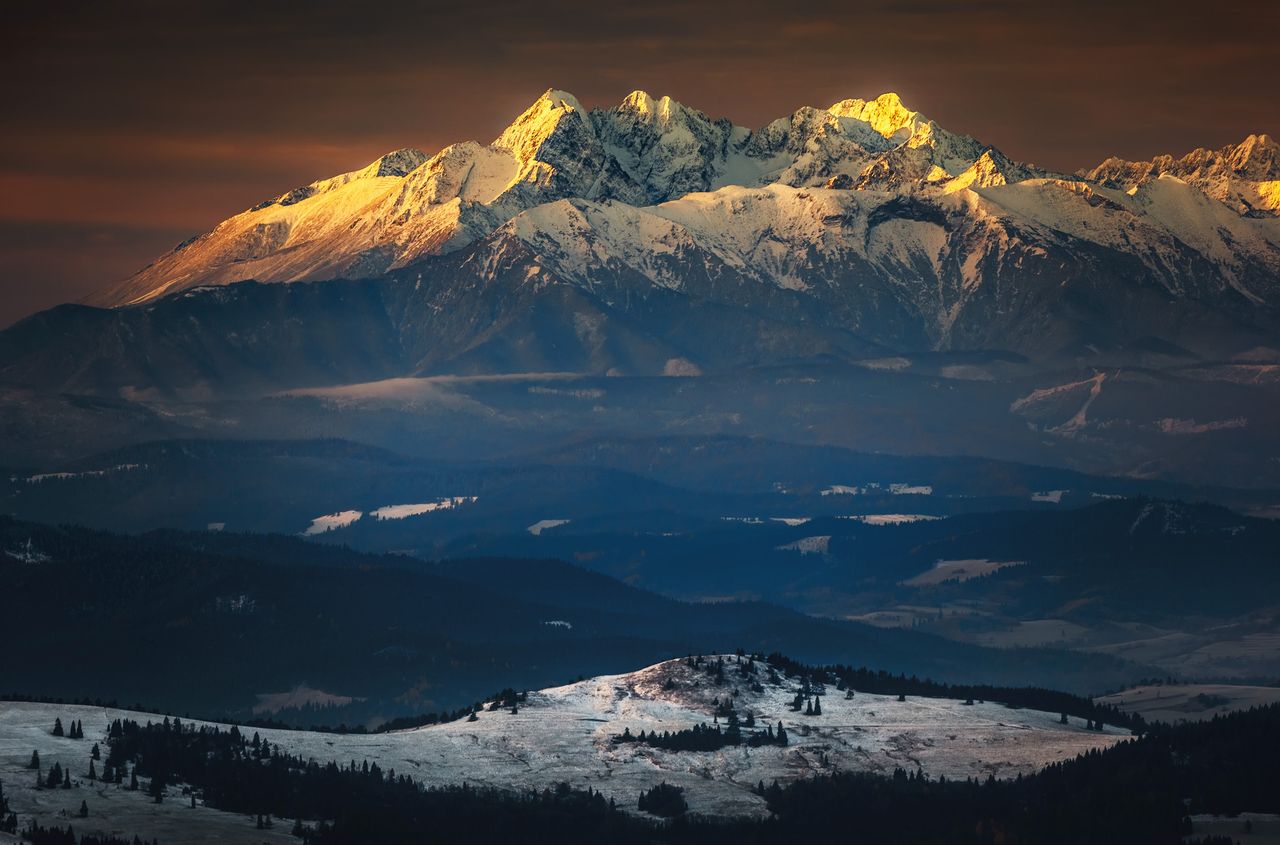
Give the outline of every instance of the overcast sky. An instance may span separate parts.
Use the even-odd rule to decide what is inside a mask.
[[[952,130],[974,135],[1018,159],[1069,172],[1115,154],[1135,159],[1239,142],[1250,132],[1280,132],[1280,1],[1262,0],[1191,4],[1085,0],[1013,0],[874,2],[561,2],[368,3],[186,0],[182,2],[65,2],[7,2],[0,34],[0,325],[125,277],[171,246],[258,202],[310,181],[362,166],[386,151],[411,145],[430,151],[466,138],[487,141],[549,86],[569,90],[588,106],[613,105],[634,89],[669,95],[710,115],[754,127],[805,106],[896,90],[907,104]]]

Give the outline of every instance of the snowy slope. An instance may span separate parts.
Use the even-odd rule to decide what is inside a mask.
[[[1149,161],[1135,162],[1112,157],[1094,169],[1080,174],[1091,180],[1114,184],[1126,190],[1132,190],[1164,176],[1175,177],[1192,185],[1243,215],[1266,216],[1280,212],[1280,144],[1266,134],[1248,136],[1240,145],[1229,145],[1219,150],[1197,149],[1178,159],[1168,155],[1159,156]]]
[[[760,781],[783,783],[833,769],[891,773],[895,768],[922,769],[936,777],[1011,777],[1122,740],[1122,731],[1089,732],[1075,720],[1063,727],[1055,714],[1010,709],[992,702],[967,705],[957,701],[913,697],[901,703],[894,698],[857,693],[850,700],[831,686],[822,697],[822,716],[806,716],[788,710],[798,682],[783,679],[777,685],[763,678],[763,692],[752,692],[729,656],[725,684],[717,687],[706,672],[675,660],[628,674],[604,676],[531,694],[515,715],[504,709],[480,712],[477,719],[379,735],[338,735],[296,731],[259,730],[263,738],[293,753],[321,761],[368,760],[428,784],[469,783],[511,789],[539,788],[562,781],[599,790],[626,808],[633,808],[639,792],[663,781],[684,787],[691,811],[724,816],[763,814],[765,802],[750,790]],[[88,743],[55,738],[47,733],[55,717],[84,720],[88,740],[99,740],[111,718],[156,719],[160,717],[91,707],[6,702],[0,709],[0,774],[19,813],[39,812],[29,778],[21,768],[37,748],[46,767],[57,761],[77,772],[86,766]],[[714,721],[714,701],[735,695],[737,712],[754,714],[759,724],[783,722],[791,739],[787,747],[730,747],[717,752],[671,752],[637,744],[614,744],[611,739],[624,731],[679,730]]]
[[[486,234],[520,212],[559,198],[614,200],[640,207],[724,186],[838,186],[899,190],[924,186],[957,189],[976,182],[1013,181],[1037,173],[968,137],[947,132],[888,93],[872,101],[846,100],[825,109],[803,108],[754,132],[716,119],[671,100],[636,90],[613,109],[588,111],[569,93],[549,89],[488,146],[466,141],[429,156],[411,148],[386,155],[363,169],[298,188],[226,220],[212,231],[184,244],[129,279],[91,299],[95,304],[118,305],[140,302],[196,286],[245,280],[286,281],[375,276],[422,256],[449,251]]]
[[[587,110],[571,94],[550,89],[488,145],[464,141],[433,155],[403,149],[352,173],[314,183],[244,211],[91,300],[101,306],[143,305],[111,316],[48,312],[0,336],[1,374],[19,383],[112,393],[135,388],[244,390],[243,378],[222,365],[264,358],[271,388],[310,387],[424,374],[559,371],[663,375],[673,360],[703,372],[769,362],[958,350],[1000,350],[1055,364],[1103,355],[1141,364],[1144,347],[1218,360],[1280,344],[1280,148],[1268,136],[1253,136],[1237,147],[1144,163],[1110,161],[1090,173],[1067,176],[1021,164],[974,138],[947,131],[890,94],[797,111],[753,131],[637,90],[614,108]],[[338,278],[375,280],[357,292],[269,293],[240,289],[220,297],[190,289],[242,281],[293,282]],[[164,316],[180,291],[197,298],[182,329]],[[83,351],[51,357],[48,331],[80,339]],[[275,308],[298,336],[274,350],[282,320]]]

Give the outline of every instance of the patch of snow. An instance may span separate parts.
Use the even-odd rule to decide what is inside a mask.
[[[1030,497],[1031,501],[1036,502],[1043,502],[1056,504],[1060,504],[1063,496],[1070,491],[1066,490],[1051,490],[1047,491],[1037,491],[1032,493]]]
[[[870,525],[884,526],[889,525],[898,525],[922,521],[931,521],[943,519],[941,516],[924,514],[870,514],[864,515],[843,516],[839,518],[861,522]]]
[[[26,542],[13,549],[9,549],[5,550],[6,556],[26,564],[38,564],[50,561],[50,556],[44,553],[35,547],[31,538],[28,538]]]
[[[1199,424],[1195,419],[1164,418],[1157,421],[1156,425],[1162,433],[1172,435],[1192,435],[1203,434],[1216,431],[1245,428],[1249,424],[1246,417],[1236,417],[1231,419],[1211,421]]]
[[[1025,565],[1026,561],[994,561],[986,559],[966,559],[962,560],[938,560],[932,569],[901,582],[902,586],[933,586],[951,581],[962,582],[975,578],[985,576],[1006,568]]]
[[[456,496],[425,503],[390,505],[381,507],[371,511],[369,515],[378,520],[397,520],[441,510],[448,510],[456,508],[464,504],[473,503],[478,500],[476,496]]]
[[[774,548],[778,551],[795,551],[805,555],[810,554],[827,554],[832,535],[821,535],[808,537]]]
[[[525,529],[534,536],[540,536],[544,531],[558,527],[569,523],[570,519],[544,519],[536,522]]]
[[[77,472],[60,472],[44,473],[31,476],[25,480],[29,483],[38,483],[51,480],[65,480],[90,477],[100,477],[113,473],[129,471],[146,468],[141,464],[129,463],[98,470],[93,470]]]
[[[302,532],[303,536],[313,536],[349,526],[363,517],[363,512],[358,510],[346,510],[314,518],[308,528]]]

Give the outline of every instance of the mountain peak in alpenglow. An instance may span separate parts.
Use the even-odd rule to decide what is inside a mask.
[[[837,117],[850,117],[866,122],[876,131],[885,137],[890,138],[904,130],[911,130],[917,124],[929,120],[916,112],[906,107],[897,93],[887,92],[872,100],[852,99],[843,100],[831,106],[828,111]]]
[[[1198,148],[1180,157],[1161,155],[1147,161],[1130,161],[1116,157],[1109,158],[1091,170],[1082,170],[1078,175],[1090,180],[1110,184],[1133,191],[1162,176],[1176,177],[1245,216],[1272,216],[1280,212],[1280,145],[1267,134],[1251,134],[1238,144],[1229,144],[1219,149]]]
[[[561,275],[586,279],[608,240],[638,225],[645,234],[613,245],[646,267],[641,275],[659,277],[657,258],[703,237],[709,253],[762,274],[784,289],[805,290],[811,283],[805,253],[839,263],[851,260],[844,249],[883,250],[886,257],[920,249],[920,266],[943,272],[939,235],[920,228],[922,219],[989,228],[997,221],[1016,221],[1041,241],[1081,238],[1104,249],[1131,249],[1129,236],[1117,231],[1127,217],[1113,216],[1083,225],[1074,204],[1087,195],[1095,209],[1124,209],[1150,225],[1152,244],[1203,242],[1206,232],[1230,233],[1204,247],[1226,274],[1224,283],[1257,302],[1259,282],[1243,267],[1267,262],[1269,238],[1229,222],[1239,216],[1274,216],[1280,204],[1280,154],[1269,136],[1253,135],[1237,146],[1139,163],[1113,159],[1074,180],[1014,161],[986,142],[947,131],[890,92],[868,100],[851,97],[825,109],[805,107],[754,130],[716,119],[667,97],[636,89],[611,108],[587,109],[569,92],[550,87],[488,145],[464,140],[431,155],[410,147],[386,154],[363,169],[312,183],[255,206],[174,250],[132,277],[87,301],[104,307],[138,304],[194,287],[243,281],[282,282],[379,277],[413,262],[464,249],[506,230],[543,249],[576,249],[561,256]],[[899,199],[875,215],[904,214],[901,226],[856,233],[812,229],[808,215],[852,225],[887,196]],[[1220,204],[1198,205],[1174,190],[1138,190],[1163,173],[1175,177]],[[505,224],[543,205],[566,202],[555,214],[532,215],[513,228]],[[836,208],[813,189],[862,196]],[[585,243],[569,230],[589,225],[606,226]],[[966,269],[966,289],[977,289],[981,274]],[[1195,222],[1187,213],[1215,216],[1217,207],[1227,218]],[[593,203],[616,209],[602,218]],[[663,275],[662,285],[679,285],[681,280]],[[534,233],[553,223],[564,231]],[[934,331],[946,337],[946,318]],[[894,241],[879,245],[889,231]]]

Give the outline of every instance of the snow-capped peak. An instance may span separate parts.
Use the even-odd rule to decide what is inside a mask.
[[[688,110],[685,106],[666,95],[656,98],[642,90],[636,90],[627,96],[615,111],[620,112],[628,112],[662,123],[670,122],[673,118],[683,114]]]
[[[1264,134],[1218,151],[1198,150],[1178,160],[1165,156],[1146,163],[1111,159],[1072,187],[969,136],[947,131],[888,92],[871,100],[845,99],[825,109],[805,107],[754,131],[636,89],[613,108],[588,110],[569,92],[548,88],[489,145],[468,141],[451,145],[432,157],[411,147],[387,154],[362,169],[303,186],[233,217],[90,301],[111,306],[141,302],[192,287],[245,280],[286,281],[375,277],[423,257],[451,252],[488,237],[525,212],[562,201],[573,225],[593,230],[615,216],[614,234],[644,230],[646,239],[615,248],[647,276],[675,285],[674,273],[655,268],[641,253],[667,254],[690,245],[693,231],[731,266],[764,272],[783,289],[805,290],[806,264],[816,251],[830,251],[833,266],[846,266],[850,249],[904,263],[890,274],[895,278],[941,261],[936,221],[954,215],[1015,214],[1046,229],[1127,249],[1110,219],[1082,228],[1072,222],[1080,215],[1120,210],[1149,218],[1158,232],[1175,231],[1180,244],[1193,243],[1203,215],[1274,217],[1280,206],[1280,145]],[[1215,221],[1211,232],[1231,231],[1231,244],[1208,244],[1218,265],[1247,248],[1264,262],[1280,236],[1239,226]],[[914,214],[894,244],[881,244],[876,232],[831,232],[827,226],[853,226],[888,196],[903,198],[884,214]],[[1163,174],[1223,203],[1206,205],[1170,189],[1137,190]],[[518,228],[527,243],[542,243],[526,230],[551,227],[556,215],[531,213]],[[739,212],[769,196],[757,226]],[[936,211],[922,211],[920,196],[946,204]],[[585,269],[565,266],[561,276],[575,278]],[[710,223],[693,225],[708,209],[716,210]],[[840,201],[812,190],[842,192]],[[902,253],[909,229],[914,251]],[[1087,193],[1088,213],[1074,206]],[[672,226],[675,213],[695,215]],[[613,217],[598,209],[623,206]],[[966,271],[966,285],[976,284],[974,272]]]
[[[1132,191],[1162,176],[1176,177],[1245,216],[1268,216],[1280,213],[1280,145],[1267,134],[1251,134],[1239,144],[1226,146],[1218,150],[1199,148],[1179,158],[1162,154],[1148,161],[1129,161],[1115,157],[1107,159],[1094,169],[1079,172],[1082,177]]]
[[[566,92],[554,89],[549,89],[540,97],[494,140],[492,146],[512,150],[523,162],[532,159],[539,145],[546,140],[564,118],[571,115],[589,127],[585,112],[576,97]]]
[[[916,126],[929,120],[917,112],[907,108],[896,93],[888,92],[870,101],[859,99],[846,99],[832,105],[827,111],[834,116],[854,118],[868,124],[877,132],[889,140],[897,137],[901,140],[914,134]]]

